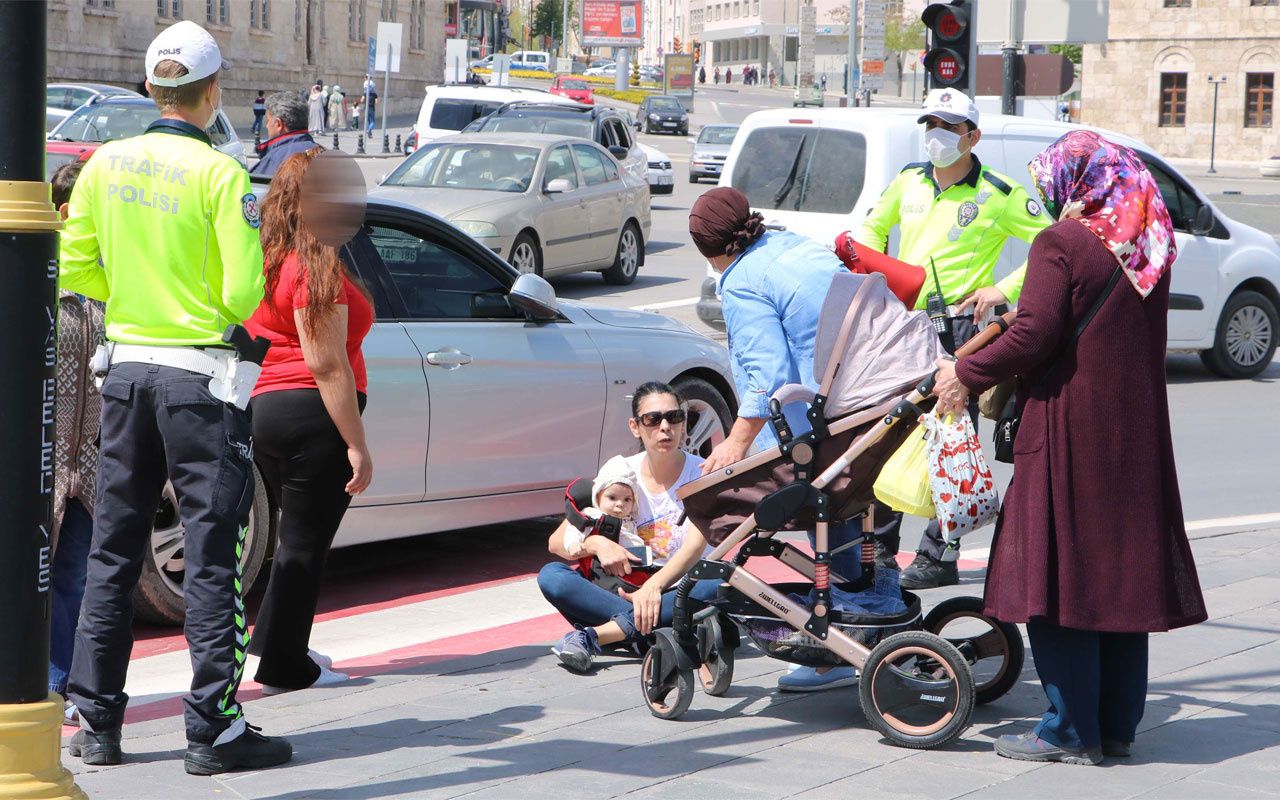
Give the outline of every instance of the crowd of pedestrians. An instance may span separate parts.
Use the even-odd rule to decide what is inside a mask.
[[[253,172],[275,176],[260,204],[243,169],[213,149],[203,128],[221,104],[217,41],[193,22],[179,22],[160,33],[146,51],[147,87],[162,114],[141,136],[105,144],[91,160],[63,166],[52,178],[53,199],[67,224],[62,237],[50,689],[68,696],[67,714],[81,725],[68,750],[89,765],[120,764],[132,617],[130,598],[165,480],[171,480],[186,533],[186,632],[194,676],[184,703],[187,772],[203,775],[282,764],[293,756],[290,744],[250,726],[236,698],[247,651],[261,656],[255,678],[269,695],[345,681],[309,643],[326,556],[352,497],[368,488],[374,472],[362,421],[368,390],[362,343],[374,320],[369,293],[338,255],[307,228],[303,207],[308,174],[323,157],[311,133],[349,123],[346,97],[338,85],[256,96],[254,132],[266,132]],[[908,165],[882,194],[857,237],[880,251],[897,225],[902,260],[931,264],[934,296],[922,295],[919,307],[946,318],[941,344],[951,353],[975,335],[983,320],[1016,300],[1018,319],[995,343],[958,361],[938,361],[938,410],[972,413],[975,395],[1017,375],[1021,424],[1010,485],[993,543],[985,612],[998,620],[1026,624],[1049,709],[1034,731],[997,740],[996,752],[1011,758],[1093,764],[1129,753],[1145,703],[1148,633],[1197,623],[1207,618],[1181,514],[1163,369],[1174,232],[1158,188],[1137,156],[1091,132],[1070,132],[1030,164],[1040,199],[981,164],[972,151],[981,137],[977,107],[956,89],[931,92],[920,115],[929,162]],[[739,406],[731,431],[705,460],[680,449],[688,416],[684,399],[671,385],[645,382],[632,394],[628,427],[641,452],[608,458],[592,490],[593,501],[626,520],[625,544],[559,524],[547,541],[553,560],[537,576],[542,593],[572,627],[553,650],[566,668],[585,673],[607,646],[643,652],[655,628],[671,624],[675,586],[706,551],[706,538],[684,516],[678,488],[775,444],[768,399],[783,384],[811,385],[817,324],[828,282],[844,266],[824,245],[791,232],[768,231],[741,191],[724,186],[701,195],[689,215],[689,237],[718,274]],[[251,641],[239,557],[254,491],[253,463],[265,475],[280,513],[274,562]],[[927,589],[956,582],[955,557],[933,526],[901,584]],[[174,183],[160,168],[129,176],[171,199],[168,211],[122,200],[116,182],[123,164],[183,164],[193,177]],[[855,682],[854,668],[804,668],[780,676],[780,690],[818,691]],[[901,514],[878,512],[876,567],[895,570]],[[1032,242],[1028,263],[997,283],[991,271],[1008,235]],[[852,548],[832,558],[831,568],[850,582],[861,573],[859,554]],[[860,537],[860,525],[831,526],[831,549]],[[701,580],[690,595],[696,606],[713,599],[718,582]],[[792,430],[805,430],[808,421],[787,409]],[[653,556],[649,564],[625,545],[637,542]],[[761,73],[752,66],[739,79],[757,83]]]
[[[339,84],[327,85],[319,80],[307,90],[308,114],[307,130],[314,134],[360,129],[362,121],[364,132],[371,135],[377,116],[377,105],[378,95],[375,83],[370,75],[366,75],[358,94],[353,97],[344,92]],[[257,113],[257,105],[255,101],[255,116]]]

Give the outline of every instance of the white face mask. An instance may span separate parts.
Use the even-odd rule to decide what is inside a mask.
[[[959,147],[959,143],[963,135],[952,132],[942,128],[933,128],[925,132],[925,147],[930,161],[937,167],[947,167],[959,160],[964,154]]]
[[[206,130],[212,127],[216,121],[221,108],[222,98],[222,91],[219,85],[218,87],[217,102],[213,107],[210,117],[205,126]]]

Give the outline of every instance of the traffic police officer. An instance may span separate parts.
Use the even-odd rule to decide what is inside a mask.
[[[949,332],[941,336],[949,352],[975,336],[989,312],[1017,299],[1023,283],[1026,264],[993,284],[993,269],[1007,238],[1012,235],[1029,242],[1052,222],[1020,183],[983,166],[972,150],[981,138],[977,106],[962,92],[952,89],[934,89],[927,96],[919,122],[925,124],[925,142],[930,161],[908,164],[882,194],[855,238],[860,243],[884,252],[891,227],[900,225],[899,260],[925,267],[926,279],[916,307],[929,310]],[[929,522],[916,559],[900,576],[903,588],[920,589],[958,583],[957,552],[946,548],[936,521]],[[902,515],[877,502],[877,562],[889,562],[898,549]],[[976,401],[974,397],[970,409],[976,423]]]
[[[128,698],[123,689],[132,645],[131,595],[150,541],[156,510],[166,478],[173,482],[184,527],[186,634],[193,670],[191,692],[183,699],[187,736],[186,771],[209,775],[240,767],[258,768],[284,763],[292,756],[288,741],[263,736],[247,724],[235,696],[243,672],[247,639],[239,559],[254,492],[249,417],[227,377],[237,372],[236,352],[222,347],[224,329],[249,317],[264,296],[263,257],[258,235],[259,212],[247,173],[235,160],[215,150],[204,130],[220,107],[219,70],[225,68],[215,39],[193,22],[181,21],[158,34],[146,53],[147,83],[162,116],[140,136],[104,144],[87,164],[75,188],[61,245],[61,287],[106,302],[106,344],[95,358],[95,373],[102,375],[101,448],[95,522],[86,587],[68,691],[79,712],[82,729],[71,740],[70,753],[94,765],[121,763],[120,731]]]

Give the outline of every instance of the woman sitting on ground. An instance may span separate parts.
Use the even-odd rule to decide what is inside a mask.
[[[572,552],[565,546],[569,523],[564,521],[549,537],[549,552],[564,560],[548,564],[539,572],[538,585],[545,598],[575,627],[552,649],[563,665],[577,672],[587,672],[604,645],[621,644],[644,648],[653,629],[671,625],[676,584],[703,554],[707,541],[693,525],[681,522],[683,504],[675,498],[676,489],[701,476],[702,459],[678,449],[684,435],[685,411],[677,390],[661,382],[643,383],[633,394],[630,430],[643,446],[642,453],[626,458],[638,488],[633,515],[638,536],[651,548],[657,571],[631,593],[620,588],[609,590],[592,582],[570,562],[584,555],[594,558],[609,576],[631,576],[633,562],[640,560],[621,545],[602,535],[587,536],[579,548],[571,541]],[[696,584],[692,594],[697,609],[715,594],[718,581],[703,581]]]

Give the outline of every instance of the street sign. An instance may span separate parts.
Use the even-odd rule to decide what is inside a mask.
[[[378,45],[375,68],[379,71],[400,72],[400,60],[402,48],[403,23],[378,22],[376,41]]]
[[[888,6],[888,2],[876,2],[872,0],[867,0],[863,4],[863,12],[866,17],[879,16],[883,17],[887,12]]]
[[[1009,16],[1012,9],[1015,24],[1012,32],[1015,40],[1025,44],[1054,44],[1066,42],[1078,44],[1107,42],[1110,0],[1013,0],[1002,0],[998,2],[984,2],[976,23],[976,41],[981,42],[1003,42],[1010,34]]]
[[[885,21],[883,17],[867,17],[862,20],[861,31],[864,38],[883,37],[885,33]]]
[[[880,61],[884,60],[886,54],[885,45],[883,39],[864,39],[861,44],[860,51],[861,56],[866,59]]]
[[[366,73],[372,75],[376,70],[376,37],[369,37],[368,44],[368,49]]]

